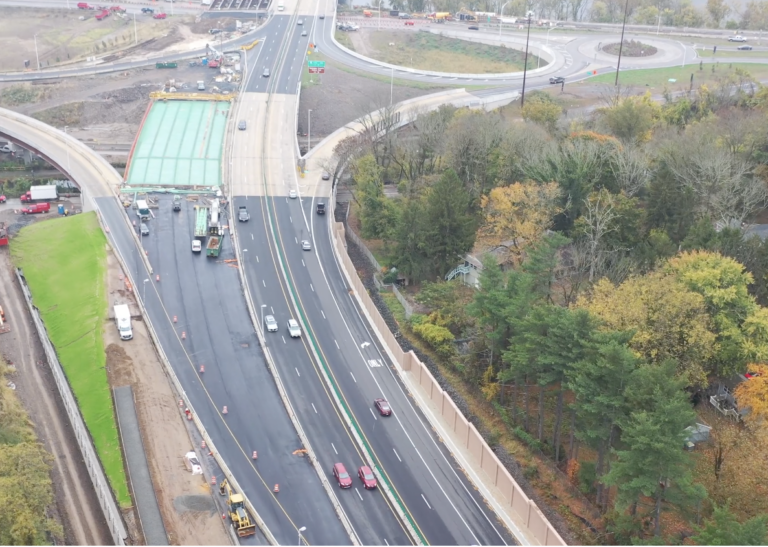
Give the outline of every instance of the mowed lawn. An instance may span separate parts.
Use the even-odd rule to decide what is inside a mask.
[[[693,78],[694,89],[703,84],[712,84],[734,75],[739,71],[744,71],[757,80],[768,78],[768,64],[748,63],[724,63],[718,64],[706,63],[700,68],[700,62],[684,66],[649,69],[641,69],[621,71],[619,77],[619,82],[624,85],[641,86],[652,88],[661,88],[666,87],[671,91],[689,88],[692,74]],[[615,80],[615,71],[588,78],[584,82],[590,84],[613,84]],[[676,82],[669,82],[672,78]]]
[[[519,50],[482,44],[438,35],[427,32],[399,31],[371,31],[369,43],[375,51],[371,56],[379,60],[392,64],[425,70],[444,72],[481,74],[517,72],[523,70],[525,55]],[[536,58],[529,53],[528,62],[529,68],[536,66]]]
[[[123,508],[131,505],[124,468],[110,389],[105,368],[106,361],[102,335],[102,328],[107,317],[106,276],[106,239],[101,230],[95,213],[87,213],[71,217],[53,219],[35,223],[23,229],[10,245],[13,262],[22,269],[30,287],[34,303],[40,311],[50,338],[57,352],[118,502]],[[89,477],[79,477],[87,481]]]

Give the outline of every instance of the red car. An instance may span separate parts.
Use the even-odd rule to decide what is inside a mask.
[[[377,409],[382,416],[391,416],[392,410],[387,400],[380,398],[374,399],[374,403]]]
[[[5,203],[6,201],[6,196],[4,195],[0,195],[0,203]]]
[[[352,484],[352,480],[342,463],[337,463],[333,465],[332,473],[341,488],[351,488]]]
[[[167,16],[166,13],[156,13],[158,14],[154,14],[153,17],[155,19],[166,19]]]
[[[414,26],[414,21],[406,21],[405,24],[405,26]]]
[[[358,475],[363,484],[366,489],[373,489],[377,487],[377,481],[371,470],[368,466],[361,466],[358,470]]]

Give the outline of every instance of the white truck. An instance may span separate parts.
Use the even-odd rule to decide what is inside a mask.
[[[115,305],[114,308],[115,323],[121,340],[130,340],[133,338],[131,324],[131,317],[129,307],[125,303],[120,305]]]
[[[284,9],[284,0],[279,0],[277,9],[279,10],[277,11],[283,11]]]

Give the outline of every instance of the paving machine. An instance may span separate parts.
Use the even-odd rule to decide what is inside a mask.
[[[227,503],[229,516],[239,537],[246,537],[255,534],[256,530],[255,524],[252,523],[244,505],[244,498],[242,494],[234,493],[230,486],[227,479],[224,479],[221,484],[219,490],[220,495],[227,496]]]

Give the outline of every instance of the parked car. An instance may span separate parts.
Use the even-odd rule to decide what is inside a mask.
[[[155,19],[166,19],[167,17],[168,16],[164,13],[156,13],[158,14],[154,14],[153,17]]]
[[[268,332],[277,332],[278,330],[278,324],[274,317],[272,315],[268,315],[264,317],[264,322]]]
[[[300,327],[295,319],[290,319],[287,324],[288,332],[292,338],[299,337],[301,336],[301,331]]]
[[[392,410],[387,400],[382,398],[378,398],[373,401],[377,409],[382,416],[391,416]]]
[[[410,20],[404,22],[405,26],[414,26],[414,21]]]
[[[737,50],[753,50],[753,47],[750,45],[746,45],[746,44],[737,47]]]
[[[0,152],[5,153],[9,153],[12,151],[10,145],[7,144],[0,147]]]
[[[46,213],[50,211],[50,203],[37,203],[21,209],[21,214],[31,214]]]
[[[149,229],[147,224],[143,222],[140,225],[140,231],[142,236],[146,236],[149,235]]]
[[[7,199],[5,195],[0,195],[0,203],[6,203],[6,201]]]
[[[352,484],[352,480],[342,463],[337,463],[333,465],[332,473],[337,482],[341,488],[351,488]]]
[[[373,489],[377,487],[377,481],[371,470],[368,466],[361,466],[358,470],[358,475],[363,483],[365,489]]]
[[[550,77],[549,80],[550,84],[561,84],[565,82],[565,78],[561,76],[557,76],[559,77]]]

